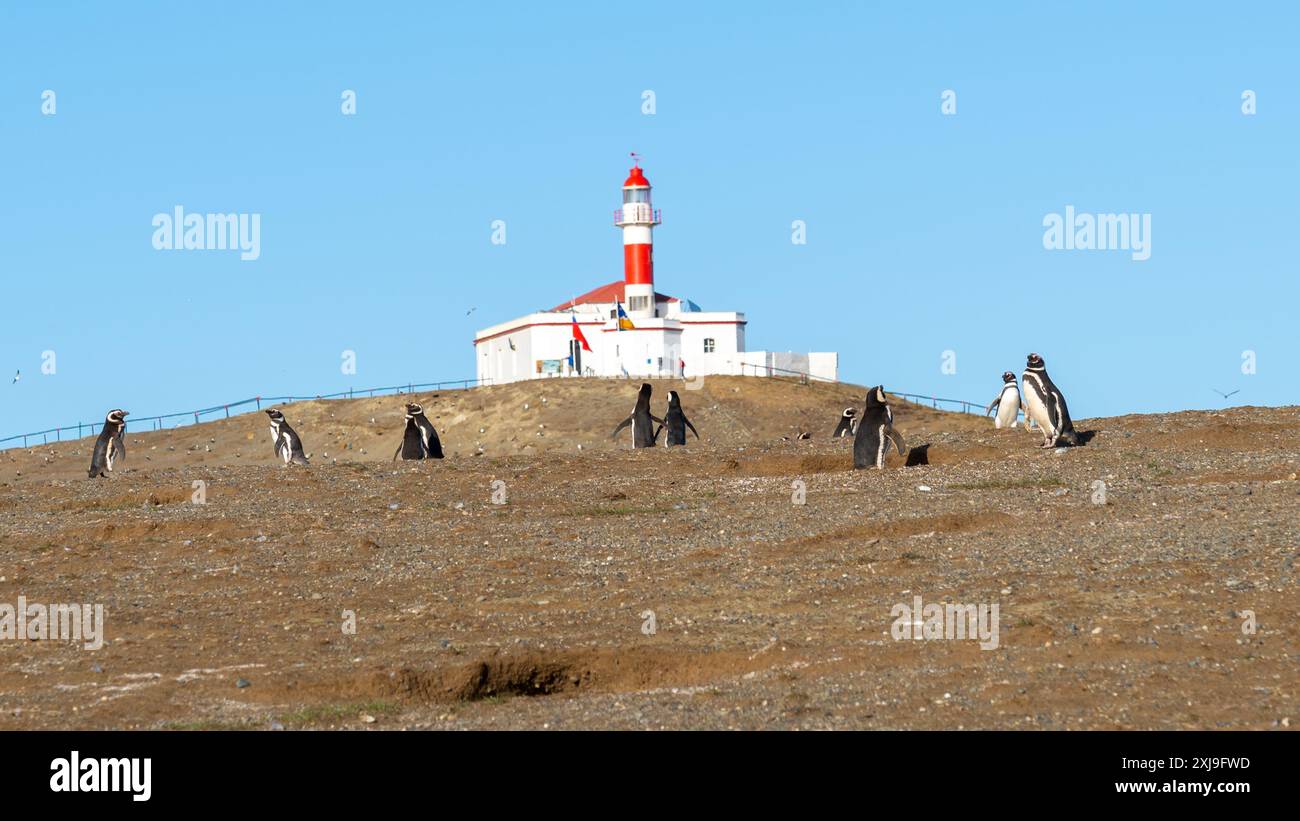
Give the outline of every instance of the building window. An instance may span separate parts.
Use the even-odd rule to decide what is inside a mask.
[[[714,353],[716,348],[715,338],[705,338],[703,342],[703,347],[704,353]]]
[[[634,311],[644,311],[649,309],[649,296],[633,296],[629,298],[629,308]]]

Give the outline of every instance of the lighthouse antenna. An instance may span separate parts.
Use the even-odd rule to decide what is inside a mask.
[[[638,153],[634,152],[630,152],[630,156],[634,159],[634,165],[639,166],[639,161],[641,157]]]

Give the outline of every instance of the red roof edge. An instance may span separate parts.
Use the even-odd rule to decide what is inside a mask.
[[[571,300],[560,304],[551,309],[550,312],[559,312],[568,311],[573,306],[583,304],[611,304],[616,301],[625,302],[625,281],[618,280],[594,289]],[[677,302],[678,298],[655,292],[655,301]]]

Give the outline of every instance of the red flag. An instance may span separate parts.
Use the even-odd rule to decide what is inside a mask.
[[[573,338],[581,342],[582,349],[587,351],[592,352],[587,340],[576,320],[576,315],[572,315],[572,330]]]

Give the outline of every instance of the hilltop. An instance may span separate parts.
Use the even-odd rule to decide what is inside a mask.
[[[438,430],[447,458],[604,452],[630,446],[626,430],[617,441],[610,438],[611,431],[631,410],[641,380],[551,379],[459,390],[361,398],[304,401],[280,406],[316,464],[391,461],[402,437],[406,401],[420,402]],[[809,432],[818,437],[829,436],[845,406],[861,407],[866,388],[842,383],[800,383],[793,379],[713,376],[700,380],[695,391],[680,380],[653,380],[655,414],[662,416],[668,390],[678,390],[688,415],[707,442],[715,444],[755,444]],[[121,465],[122,476],[141,470],[169,467],[276,464],[265,413],[255,412],[157,431],[141,430],[128,419],[126,464]],[[88,438],[0,451],[0,482],[85,476],[95,438]],[[955,414],[895,401],[896,413],[915,431],[976,429],[984,426],[979,417]]]

